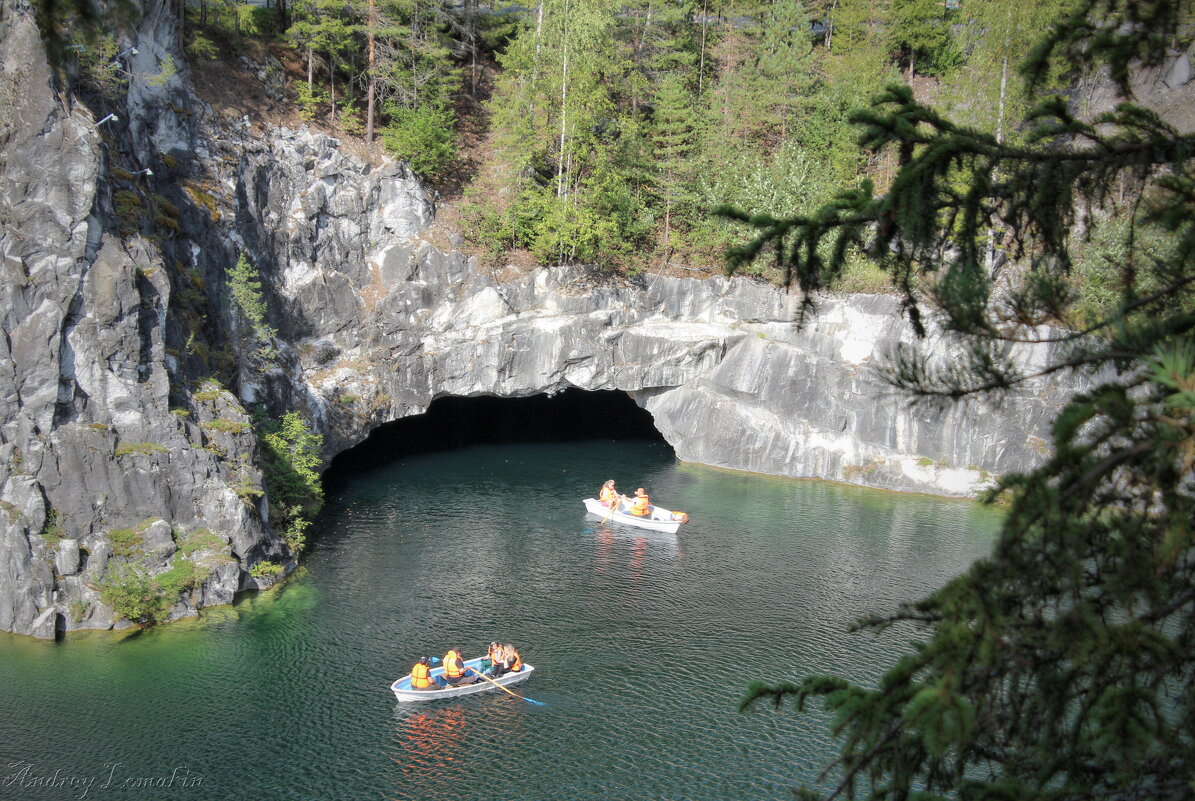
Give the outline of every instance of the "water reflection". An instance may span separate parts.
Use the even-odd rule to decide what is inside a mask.
[[[433,779],[439,782],[453,783],[458,777],[453,777],[454,770],[459,771],[457,764],[464,742],[467,724],[465,706],[454,705],[426,711],[421,710],[404,717],[397,738],[397,752],[393,758],[400,769],[401,776],[409,780],[417,776],[424,780]]]

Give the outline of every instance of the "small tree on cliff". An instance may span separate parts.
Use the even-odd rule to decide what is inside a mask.
[[[992,554],[922,601],[857,625],[878,630],[906,621],[921,626],[925,637],[870,690],[832,676],[812,676],[798,683],[753,684],[744,702],[795,700],[798,709],[817,697],[835,713],[840,782],[826,794],[802,789],[801,796],[942,799],[1190,799],[1195,793],[1195,180],[1195,135],[1178,132],[1148,110],[1127,101],[1089,123],[1073,116],[1061,98],[1047,97],[1026,121],[1032,132],[1023,146],[950,123],[897,85],[856,116],[866,149],[895,148],[900,168],[888,193],[877,197],[867,183],[811,215],[778,219],[723,212],[758,228],[758,238],[730,255],[736,266],[770,251],[805,294],[805,311],[813,310],[815,292],[833,284],[851,248],[861,248],[890,273],[917,333],[924,334],[929,317],[957,342],[961,363],[938,368],[915,349],[898,350],[885,369],[886,378],[922,403],[947,403],[1014,388],[1028,378],[1006,356],[1013,343],[1053,339],[1064,346],[1064,357],[1033,372],[1033,377],[1080,370],[1100,380],[1061,410],[1053,426],[1052,456],[1029,474],[1006,476],[993,494],[1010,498],[1006,520]],[[1080,0],[1033,53],[1023,69],[1031,87],[1053,68],[1105,69],[1128,101],[1130,68],[1162,65],[1169,47],[1190,42],[1192,0]],[[1040,326],[1074,320],[1077,250],[1115,200],[1127,198],[1125,237],[1110,270],[1119,301],[1111,315],[1070,334]],[[1023,270],[1000,287],[987,267],[992,246],[1003,247]],[[1162,246],[1145,249],[1149,229],[1164,233]]]

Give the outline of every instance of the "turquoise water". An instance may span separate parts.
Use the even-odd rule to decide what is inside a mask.
[[[821,717],[762,709],[741,715],[734,708],[749,679],[790,679],[828,670],[867,682],[900,652],[911,631],[848,636],[844,629],[856,617],[920,597],[988,550],[998,518],[973,504],[775,479],[678,464],[667,446],[640,441],[486,445],[406,458],[370,469],[333,489],[302,572],[282,586],[189,621],[131,635],[87,632],[53,644],[0,635],[0,799],[189,799],[665,799],[788,798],[790,787],[814,780],[833,749]],[[515,690],[546,704],[542,708],[494,691],[443,703],[397,704],[387,687],[421,655],[441,655],[452,644],[475,656],[493,639],[512,641],[537,673]],[[586,517],[580,502],[608,477],[626,491],[643,484],[662,505],[688,512],[692,521],[676,536],[607,525]]]

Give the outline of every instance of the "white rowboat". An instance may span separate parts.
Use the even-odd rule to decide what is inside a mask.
[[[676,534],[684,518],[675,516],[684,513],[676,513],[658,506],[652,506],[651,511],[648,516],[635,516],[620,510],[613,511],[601,504],[597,499],[589,498],[584,500],[584,504],[589,514],[598,516],[604,520],[608,517],[610,521],[622,523],[643,528]]]
[[[390,687],[399,702],[414,702],[449,698],[498,689],[494,684],[478,677],[474,683],[461,686],[449,686],[443,689],[417,689],[412,688],[410,674],[398,679]],[[520,671],[507,673],[492,680],[498,684],[504,686],[510,685],[526,680],[534,670],[533,666],[525,663]],[[480,669],[481,664],[487,657],[477,657],[464,662],[466,667]],[[432,676],[444,675],[443,665],[430,670]]]

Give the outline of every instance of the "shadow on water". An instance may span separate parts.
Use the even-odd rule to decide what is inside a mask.
[[[425,414],[398,419],[380,426],[361,444],[337,455],[323,477],[328,492],[343,488],[359,471],[386,464],[403,457],[463,448],[480,444],[539,443],[587,440],[642,440],[664,443],[662,435],[656,430],[651,414],[636,404],[625,392],[569,389],[552,396],[543,394],[522,398],[448,396],[433,400]]]

